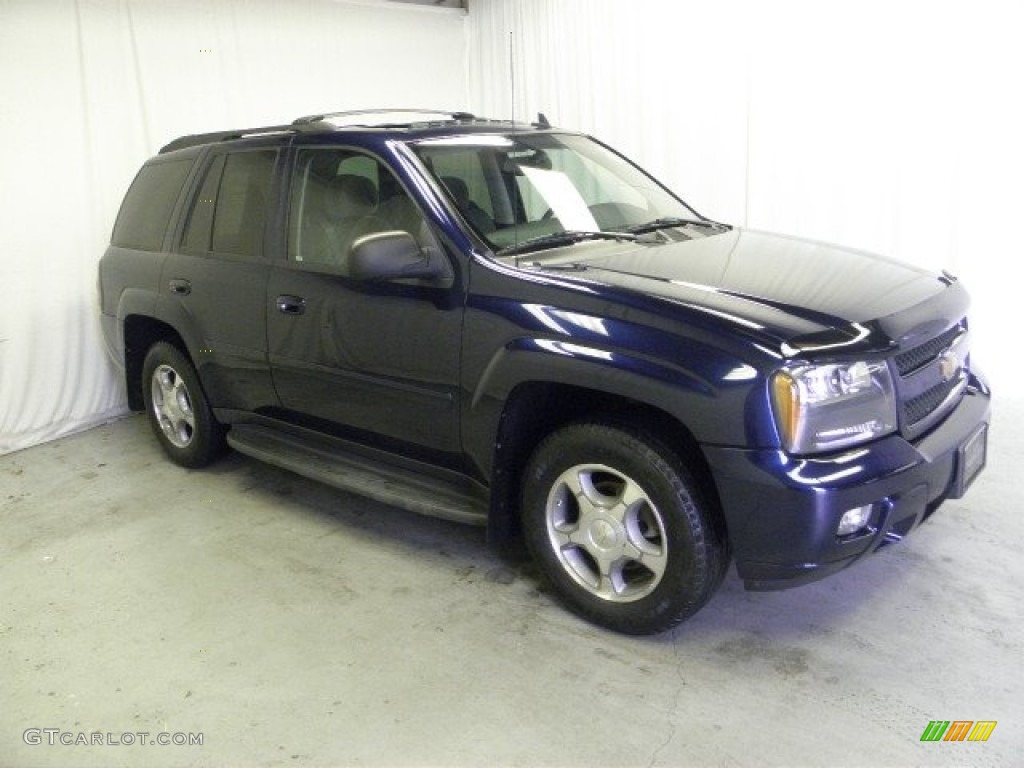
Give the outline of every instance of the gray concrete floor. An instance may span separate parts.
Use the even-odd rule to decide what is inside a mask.
[[[828,581],[781,593],[745,593],[734,572],[704,611],[672,633],[645,639],[618,636],[583,623],[555,604],[528,564],[506,564],[485,546],[482,531],[392,510],[233,455],[207,471],[187,472],[166,461],[140,415],[1,458],[0,467],[0,766],[552,765],[557,766],[1019,765],[1024,748],[1022,585],[1024,403],[999,403],[988,470],[963,501],[951,502],[906,541]],[[986,743],[921,743],[929,720],[994,720],[999,723]],[[145,744],[62,745],[96,731],[106,743],[143,731]],[[202,733],[202,745],[149,745],[159,734]],[[29,729],[59,729],[55,743],[25,744]]]

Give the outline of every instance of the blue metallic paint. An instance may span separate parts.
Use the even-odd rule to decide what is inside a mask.
[[[450,464],[453,451],[462,450],[465,474],[489,483],[510,469],[500,465],[497,442],[508,398],[525,384],[541,382],[582,388],[630,399],[675,420],[696,440],[713,475],[740,575],[752,589],[791,586],[839,569],[917,523],[951,490],[957,447],[989,416],[988,391],[978,375],[960,405],[932,432],[912,442],[896,434],[832,456],[794,458],[782,452],[768,403],[768,377],[789,357],[832,359],[868,354],[890,355],[897,345],[911,346],[961,319],[968,297],[958,283],[894,261],[835,246],[737,229],[678,243],[587,242],[512,259],[493,259],[404,141],[446,135],[451,129],[440,127],[420,130],[412,137],[382,130],[291,137],[283,162],[285,170],[296,147],[332,144],[366,149],[385,161],[416,199],[449,251],[455,278],[450,286],[413,290],[422,306],[447,313],[451,344],[459,344],[458,382],[444,380],[458,414],[457,437],[408,446],[409,452],[438,451],[438,464]],[[178,329],[194,359],[204,340],[189,314],[162,295],[153,314]],[[844,510],[868,502],[879,505],[870,533],[839,541],[833,533]],[[286,218],[287,189],[280,181],[266,259],[278,269],[286,258],[280,234]],[[107,333],[140,303],[136,298],[117,296],[115,281],[106,280],[103,293]],[[215,401],[231,412],[260,409],[253,396],[216,383],[220,377],[209,378]],[[351,333],[374,334],[373,317],[351,316]],[[261,376],[268,363],[265,359],[226,364]],[[493,133],[493,126],[460,126],[459,133]],[[398,420],[381,430],[392,437],[403,434]],[[235,141],[234,146],[260,146],[269,139]],[[112,260],[102,273],[105,279],[118,268]]]

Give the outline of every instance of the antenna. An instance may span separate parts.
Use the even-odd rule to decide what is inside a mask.
[[[513,34],[511,31],[509,34],[510,41],[509,54],[510,78],[511,107],[510,120],[515,123],[515,77],[514,54],[514,41]]]
[[[509,31],[509,38],[510,41],[509,50],[510,86],[511,102],[511,112],[510,116],[511,122],[515,123],[515,71],[514,48],[514,39],[513,32]],[[518,244],[519,240],[518,233],[518,223],[519,216],[518,209],[520,204],[518,198],[519,189],[517,183],[514,178],[512,182],[513,197],[514,195],[513,209],[514,243]],[[514,254],[514,267],[519,268],[519,255],[518,252]]]

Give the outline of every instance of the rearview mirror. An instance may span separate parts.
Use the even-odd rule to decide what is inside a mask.
[[[377,280],[407,278],[427,279],[440,277],[446,274],[439,253],[429,255],[423,251],[409,233],[402,231],[389,231],[367,235],[356,240],[351,247],[348,261],[349,273],[354,278],[364,280]]]

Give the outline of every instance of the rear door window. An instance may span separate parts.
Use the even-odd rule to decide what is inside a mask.
[[[256,150],[217,155],[211,162],[203,180],[192,201],[182,244],[183,251],[195,253],[208,252],[254,258],[261,257],[267,209],[270,198],[274,168],[277,156],[277,150]]]
[[[218,155],[207,168],[202,184],[193,201],[189,214],[181,250],[191,253],[205,253],[209,251],[214,212],[214,207],[225,161],[225,155]]]

